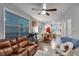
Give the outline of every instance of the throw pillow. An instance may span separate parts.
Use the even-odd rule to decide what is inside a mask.
[[[72,49],[73,47],[73,43],[71,42],[67,42],[62,44],[61,43],[60,48],[63,52],[64,51],[67,49],[68,51],[68,49]]]

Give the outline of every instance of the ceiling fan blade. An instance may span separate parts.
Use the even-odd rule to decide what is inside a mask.
[[[32,8],[32,10],[42,10],[40,9]]]
[[[45,14],[49,16],[51,14],[47,13]]]
[[[57,11],[56,7],[55,9],[46,9],[46,11]]]
[[[41,12],[37,13],[40,14],[41,14]]]

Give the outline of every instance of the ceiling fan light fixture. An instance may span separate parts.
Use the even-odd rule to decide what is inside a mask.
[[[42,13],[40,14],[46,14],[46,11],[44,10],[40,12]]]

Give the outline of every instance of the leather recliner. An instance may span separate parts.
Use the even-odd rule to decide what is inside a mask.
[[[0,42],[0,56],[9,56],[14,55],[12,56],[17,55],[26,55],[27,56],[28,55],[27,50],[26,50],[23,48],[19,48],[17,44],[14,43],[16,43],[16,39],[12,40],[5,40]],[[24,53],[25,52],[27,53]]]
[[[28,56],[28,53],[26,49],[24,48],[20,48],[17,43],[16,39],[12,40],[10,40],[12,49],[13,49],[13,54],[11,55],[17,55]]]
[[[28,55],[31,56],[35,54],[38,48],[38,44],[34,43],[35,42],[31,42],[26,39],[21,37],[22,38],[18,38],[17,40],[19,47],[24,48],[28,51]]]
[[[16,39],[4,39],[0,40],[0,56],[31,56],[35,54],[38,48],[38,44],[37,44],[33,42],[28,41],[27,38],[23,37],[20,37]]]
[[[5,56],[10,55],[13,51],[11,47],[10,41],[8,40],[0,42],[0,54],[1,56]]]

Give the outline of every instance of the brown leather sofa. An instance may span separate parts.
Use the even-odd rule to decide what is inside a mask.
[[[17,39],[17,44],[18,42],[19,47],[24,48],[28,51],[28,55],[31,56],[35,54],[38,49],[38,44],[34,43],[36,42],[31,42],[27,40],[23,37]]]
[[[18,56],[19,55],[28,56],[28,51],[24,48],[19,47],[18,43],[17,43],[16,39],[12,39],[14,40],[10,40],[12,49],[13,49],[13,53],[10,55],[14,55]]]
[[[11,47],[10,41],[8,40],[2,41],[1,39],[0,46],[0,55],[2,56],[6,55],[4,56],[10,55],[13,51]]]
[[[28,41],[25,37],[20,37],[16,39],[9,39],[11,40],[7,39],[6,40],[4,39],[0,40],[0,56],[31,56],[35,54],[38,48],[38,44]]]

